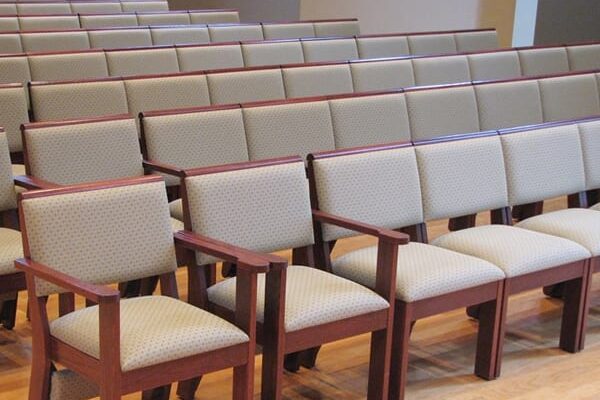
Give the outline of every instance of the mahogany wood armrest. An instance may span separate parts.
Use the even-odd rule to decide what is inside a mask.
[[[172,165],[149,160],[143,160],[143,166],[147,171],[158,172],[179,177],[183,177],[183,169],[177,167]]]
[[[334,225],[368,235],[374,236],[384,241],[397,245],[404,245],[409,243],[410,239],[409,235],[404,233],[359,222],[346,218],[327,213],[322,211],[312,209],[313,217],[316,221]]]
[[[287,261],[279,257],[269,254],[258,253],[248,250],[214,239],[196,234],[185,230],[174,233],[176,245],[192,250],[198,251],[216,257],[225,261],[237,264],[238,268],[247,269],[251,272],[258,273],[268,272],[271,266],[287,265]]]
[[[13,178],[15,185],[22,187],[28,190],[35,190],[56,188],[61,186],[54,183],[42,180],[30,175],[21,175],[15,176]]]
[[[109,287],[96,285],[84,282],[78,279],[27,258],[20,258],[15,261],[15,267],[23,271],[27,274],[31,274],[38,278],[59,286],[94,302],[99,304],[106,303],[118,302],[120,297],[119,291]]]

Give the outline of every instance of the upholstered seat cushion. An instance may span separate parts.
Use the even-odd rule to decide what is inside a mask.
[[[453,292],[504,279],[505,275],[502,270],[487,261],[426,244],[412,242],[399,248],[396,287],[396,298],[406,302],[412,302]],[[374,287],[377,267],[377,245],[350,252],[333,261],[332,266],[334,273],[369,287]]]
[[[287,276],[285,314],[285,332],[291,332],[384,309],[389,306],[387,301],[369,289],[351,281],[317,269],[303,266],[291,265],[287,267]],[[235,296],[236,278],[230,278],[214,285],[208,289],[208,297],[211,302],[231,310],[235,310]],[[265,274],[260,274],[258,280],[257,320],[262,323],[264,319]]]
[[[122,300],[120,306],[121,367],[124,372],[173,360],[195,355],[238,344],[248,342],[248,336],[234,325],[206,311],[179,300],[164,296],[147,296]],[[50,327],[51,335],[71,346],[95,358],[99,358],[98,307],[94,306],[70,313],[51,322]]]
[[[175,218],[171,218],[171,223],[173,231],[174,232],[176,232],[184,229],[184,226],[183,221]]]
[[[89,381],[80,375],[68,369],[61,370],[52,372],[50,391],[50,400],[80,400],[98,397],[99,393],[99,387],[94,383]]]
[[[182,201],[180,198],[169,203],[170,213],[172,218],[181,221],[183,221],[184,217],[183,212],[183,206]]]
[[[571,208],[552,212],[528,218],[518,223],[516,226],[526,229],[556,236],[564,238],[580,244],[591,252],[594,257],[600,255],[600,213],[594,210],[579,208]]]
[[[505,273],[507,277],[514,277],[585,259],[590,257],[590,252],[580,245],[569,240],[537,232],[530,231],[522,228],[502,225],[486,225],[453,232],[444,235],[434,240],[431,244],[480,258],[488,261],[500,267]]]
[[[596,204],[590,208],[590,209],[598,211],[600,211],[600,203],[598,203]]]
[[[5,228],[0,228],[0,275],[5,275],[17,272],[14,266],[14,260],[23,256],[23,252],[21,234],[19,231]]]

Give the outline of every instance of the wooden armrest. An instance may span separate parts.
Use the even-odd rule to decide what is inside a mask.
[[[20,258],[15,261],[15,267],[27,273],[54,284],[74,293],[82,296],[96,303],[101,303],[118,302],[120,297],[119,291],[105,286],[100,286],[84,282],[78,279],[51,268],[45,265],[26,258]]]
[[[149,160],[143,160],[143,165],[146,170],[150,171],[163,173],[179,177],[183,177],[183,169],[176,167],[171,165]]]
[[[60,185],[39,179],[34,177],[30,175],[20,175],[18,176],[14,176],[13,178],[15,185],[22,187],[28,190],[35,190],[48,189],[60,187]]]
[[[174,234],[176,244],[185,248],[201,252],[238,265],[238,268],[248,268],[251,272],[260,273],[267,272],[271,266],[278,266],[287,265],[287,261],[283,258],[268,254],[257,253],[214,239],[199,235],[189,231],[179,231]]]
[[[318,210],[313,210],[313,217],[316,221],[334,225],[361,233],[377,237],[378,238],[397,245],[404,245],[409,243],[410,239],[409,235],[400,232],[363,223],[342,217],[334,215]]]

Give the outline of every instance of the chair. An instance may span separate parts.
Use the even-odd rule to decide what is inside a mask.
[[[341,61],[359,59],[356,42],[354,38],[338,39],[331,39],[306,39],[301,41],[305,60],[305,62],[324,62]]]
[[[354,91],[351,72],[348,64],[339,64],[315,66],[298,66],[282,68],[283,79],[285,84],[285,91],[288,98],[293,98],[315,96],[321,96],[335,94],[351,93]]]
[[[250,70],[244,70],[232,72],[212,73],[207,75],[211,103],[216,104],[228,104],[270,100],[276,100],[285,99],[286,95],[281,70],[277,67],[273,68]]]
[[[268,261],[240,253],[229,258],[241,265],[238,289],[243,299],[236,308],[236,326],[208,312],[178,300],[174,271],[177,267],[175,256],[175,243],[203,251],[208,254],[222,256],[221,244],[188,234],[174,238],[170,225],[164,183],[160,177],[147,177],[63,188],[39,192],[27,192],[20,197],[21,218],[26,246],[25,256],[14,264],[26,273],[33,332],[33,355],[29,399],[48,399],[52,369],[57,363],[93,382],[99,388],[100,400],[120,399],[123,394],[162,387],[169,388],[172,382],[234,366],[233,399],[252,399],[255,342],[254,335],[257,273],[268,270]],[[121,300],[117,290],[104,285],[122,280],[142,278],[160,274],[162,296],[147,296]],[[49,322],[44,295],[72,292],[85,297],[92,306],[72,312]],[[162,398],[168,398],[168,390],[162,390]]]
[[[117,50],[105,52],[110,76],[125,76],[150,74],[173,73],[179,72],[179,68],[176,51],[172,46],[165,48],[155,48],[140,50]]]
[[[0,36],[0,53],[20,53],[24,51],[22,41],[19,33],[2,33]]]
[[[398,36],[357,37],[356,41],[359,55],[361,59],[365,59],[380,58],[405,56],[410,54],[408,43],[406,36],[396,35]]]
[[[129,14],[125,13],[120,13],[120,10],[119,13],[106,15],[99,14],[85,15],[80,15],[80,19],[81,27],[87,29],[93,29],[115,27],[119,27],[138,26],[137,16],[133,13]],[[80,3],[72,3],[76,5]]]
[[[358,334],[372,332],[371,357],[368,394],[369,399],[387,399],[387,383],[392,315],[389,307],[395,270],[389,257],[398,245],[406,242],[406,236],[397,232],[382,230],[370,230],[391,253],[383,250],[378,273],[378,285],[374,291],[350,281],[314,268],[311,249],[314,242],[308,184],[303,161],[298,157],[185,171],[182,181],[186,231],[220,240],[254,251],[265,253],[294,247],[292,266],[279,257],[271,256],[270,272],[259,275],[257,319],[258,340],[263,346],[262,399],[280,399],[283,373],[284,358],[287,354],[288,361],[298,353],[322,344]],[[233,318],[232,309],[240,303],[235,287],[240,277],[230,278],[211,286],[205,291],[206,284],[201,268],[219,260],[206,254],[189,252],[186,256],[191,276],[197,276],[190,283],[189,292],[194,303],[206,307],[227,318]],[[363,226],[351,225],[355,229],[362,230]]]
[[[489,52],[467,55],[472,79],[476,81],[487,80],[491,80],[510,79],[522,76],[518,53],[515,51],[498,51],[496,52]]]
[[[410,54],[415,55],[453,54],[457,53],[456,42],[453,33],[446,33],[444,34],[434,34],[408,35],[407,37],[410,50]]]
[[[481,31],[461,32],[456,32],[454,36],[458,52],[462,53],[465,52],[475,52],[498,49],[499,46],[497,34],[496,30],[479,30]]]
[[[46,15],[42,16],[20,16],[19,21],[20,31],[34,31],[57,30],[62,30],[79,29],[80,27],[78,15]]]
[[[142,26],[151,25],[190,25],[190,17],[187,11],[181,12],[170,11],[172,12],[164,13],[161,12],[157,13],[145,13],[147,14],[139,13],[137,15],[138,25]]]
[[[267,42],[245,43],[241,45],[245,66],[249,67],[258,66],[304,63],[305,61],[301,43],[297,40],[282,41],[282,40],[277,42]]]
[[[402,88],[415,86],[415,81],[412,60],[408,59],[404,60],[396,60],[362,61],[351,62],[350,66],[353,82],[355,92],[363,92],[383,90],[389,90],[392,88]]]
[[[69,3],[65,2],[47,3],[42,2],[38,3],[26,3],[16,4],[16,15],[32,15],[65,14],[71,14],[71,9]]]
[[[211,42],[226,42],[241,41],[264,40],[261,24],[242,24],[232,25],[225,24],[221,25],[212,25],[208,26]]]
[[[416,84],[420,86],[431,85],[438,85],[452,83],[470,82],[471,78],[468,61],[466,56],[447,56],[443,57],[431,57],[417,58],[412,61],[415,77]]]
[[[230,45],[216,45],[194,46],[177,46],[176,50],[177,52],[179,65],[182,72],[187,71],[193,71],[228,68],[242,68],[245,66],[240,44],[232,44]]]
[[[600,100],[599,89],[597,85],[594,81],[596,77],[594,74],[579,74],[571,76],[563,76],[554,78],[540,79],[539,83],[545,122],[588,117],[600,114]]]
[[[165,11],[169,11],[169,7],[168,2],[164,1],[134,1],[125,1],[121,2],[122,12],[150,12]]]
[[[29,57],[29,63],[31,71],[32,81],[39,81],[74,80],[83,79],[87,79],[104,78],[109,76],[108,68],[106,58],[104,51],[95,50],[78,53],[35,55]]]
[[[528,49],[518,50],[522,73],[526,76],[535,76],[569,72],[569,63],[566,49],[562,46],[557,48]]]
[[[573,45],[567,47],[567,51],[570,69],[572,71],[580,71],[598,69],[600,66],[600,45],[596,44],[591,44],[589,45]]]
[[[203,10],[199,12],[195,12],[192,10],[188,10],[189,15],[191,24],[204,24],[227,23],[239,23],[239,13],[234,10]]]
[[[90,41],[88,38],[88,33],[83,31],[61,31],[57,32],[43,32],[22,33],[21,36],[22,47],[24,52],[41,52],[60,51],[83,50],[90,49]]]
[[[295,39],[307,37],[315,37],[314,27],[312,23],[263,23],[263,29],[264,39],[267,40]]]
[[[317,37],[330,37],[334,36],[343,37],[352,37],[360,34],[360,28],[358,20],[354,19],[350,19],[346,20],[330,21],[325,21],[321,22],[317,21],[313,23],[316,38]]]
[[[16,155],[22,152],[23,148],[20,132],[20,125],[29,122],[28,104],[26,91],[21,84],[6,84],[0,86],[0,118],[1,124],[4,128],[8,143],[8,148],[11,153]]]
[[[15,31],[19,31],[20,29],[19,22],[19,18],[16,16],[1,15],[3,16],[0,16],[0,31],[5,32]]]
[[[89,30],[88,34],[91,48],[101,48],[106,49],[132,47],[153,46],[152,39],[149,28],[141,28],[119,29]]]
[[[117,14],[122,12],[121,6],[120,2],[71,2],[70,4],[72,13],[83,14]],[[80,17],[84,17],[81,14]]]

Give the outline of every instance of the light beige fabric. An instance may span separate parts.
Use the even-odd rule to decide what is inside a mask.
[[[135,0],[133,1],[121,2],[123,12],[132,12],[134,11],[139,12],[162,11],[169,11],[169,7],[168,2],[164,1],[139,1]]]
[[[13,176],[24,175],[26,174],[26,170],[24,165],[22,164],[12,164],[11,167]]]
[[[89,31],[89,40],[92,48],[104,48],[106,49],[145,46],[152,46],[152,39],[149,29],[123,29],[121,30],[109,30]]]
[[[591,190],[600,188],[600,160],[597,155],[600,154],[600,121],[591,121],[579,124],[580,139],[582,144],[582,149],[586,180],[586,190]]]
[[[481,130],[492,130],[526,125],[537,124],[544,122],[541,97],[538,85],[536,81],[518,81],[514,82],[497,83],[480,85],[475,85],[474,88],[476,94],[479,116]]]
[[[42,2],[40,3],[17,3],[17,15],[38,15],[61,14],[71,14],[71,11],[69,3],[63,3],[59,2],[47,3]]]
[[[420,185],[416,158],[413,146],[397,149],[320,159],[313,162],[318,203],[320,210],[373,225],[395,229],[423,222]],[[327,224],[323,228],[324,241],[330,241],[359,234],[359,233]]]
[[[494,31],[464,32],[455,33],[454,36],[458,52],[473,52],[478,51],[493,50],[499,48],[497,33],[494,29]]]
[[[361,59],[365,59],[391,57],[397,57],[410,54],[407,37],[403,36],[391,36],[389,37],[370,37],[356,38],[359,55]]]
[[[365,62],[356,62],[350,64],[354,88],[355,92],[363,92],[381,90],[388,90],[415,86],[413,66],[411,60],[393,60],[389,61]]]
[[[284,326],[285,332],[292,332],[385,309],[389,307],[387,301],[369,289],[343,278],[313,268],[295,265],[287,267],[286,295],[285,299]],[[209,301],[234,311],[236,295],[235,290],[236,278],[230,278],[207,289]],[[265,275],[261,274],[258,279],[257,321],[264,322],[265,295]]]
[[[315,35],[318,37],[343,36],[354,36],[360,34],[360,29],[358,21],[339,21],[335,22],[315,22],[314,25]]]
[[[19,53],[24,51],[20,36],[20,34],[16,33],[5,33],[0,35],[0,52],[5,53]]]
[[[353,86],[351,73],[348,65],[344,64],[342,65],[332,65],[308,67],[286,68],[282,70],[286,93],[288,98],[315,96],[348,93],[353,93]]]
[[[147,296],[122,300],[120,307],[120,335],[121,367],[124,372],[204,353],[234,345],[248,342],[248,336],[234,325],[206,311],[179,300],[164,296]],[[52,336],[95,358],[99,358],[99,315],[98,305],[73,312],[51,322],[50,331]]]
[[[516,227],[501,225],[488,225],[456,231],[446,234],[434,240],[431,244],[486,260],[501,268],[508,278],[514,277],[547,269],[569,263],[585,259],[590,257],[590,252],[580,245],[569,240]]]
[[[2,14],[0,18],[0,31],[6,32],[13,31],[19,31],[20,29],[19,22],[19,18],[16,16],[9,16],[3,13]]]
[[[99,389],[97,385],[72,371],[67,369],[52,372],[50,388],[50,400],[87,400],[99,396]]]
[[[190,20],[192,24],[202,24],[225,23],[240,23],[238,11],[220,11],[202,12],[198,12],[188,11],[190,15]]]
[[[22,151],[22,143],[20,129],[21,124],[29,122],[28,105],[25,88],[21,87],[6,87],[0,89],[0,124],[5,130],[9,148],[11,152]]]
[[[399,247],[396,286],[396,298],[405,302],[413,302],[454,292],[501,280],[505,277],[503,271],[494,265],[486,261],[434,246],[414,242]],[[377,246],[372,246],[347,253],[333,261],[332,266],[334,273],[371,288],[375,287],[375,283],[377,267]]]
[[[178,220],[179,221],[183,221],[184,219],[183,204],[182,199],[178,199],[169,203],[169,208],[172,219]]]
[[[549,74],[560,73],[569,71],[569,64],[566,49],[561,47],[559,48],[547,48],[523,50],[518,51],[521,65],[522,73],[527,76],[535,76]]]
[[[600,44],[592,44],[590,45],[576,45],[567,47],[567,52],[571,71],[580,71],[596,69],[600,68]]]
[[[250,43],[241,45],[245,65],[249,67],[252,66],[275,65],[285,64],[304,63],[304,57],[302,48],[302,44],[298,41],[284,41],[280,42],[260,43]]]
[[[31,80],[28,60],[28,56],[17,56],[13,57],[4,57],[0,58],[0,83],[26,83]]]
[[[62,30],[77,29],[80,28],[78,16],[76,15],[46,15],[42,16],[24,16],[19,17],[20,30],[26,31]]]
[[[600,203],[597,203],[597,204],[591,207],[590,209],[598,211],[600,211]]]
[[[306,246],[314,243],[308,185],[303,162],[286,164],[203,175],[186,178],[186,187],[191,217],[192,229],[196,233],[256,251],[267,252]],[[197,254],[198,264],[206,264],[216,261],[213,257]]]
[[[13,182],[13,170],[11,162],[6,133],[0,131],[0,212],[5,210],[16,209],[17,205],[15,193],[15,186]]]
[[[112,14],[110,15],[81,15],[80,18],[82,28],[90,29],[94,28],[119,27],[138,26],[136,14]]]
[[[229,26],[225,25],[218,26],[218,25],[209,26],[209,34],[212,42],[226,42],[239,41],[260,40],[264,40],[261,26],[257,24],[252,24],[250,25],[233,25]]]
[[[138,21],[138,25],[188,25],[191,23],[189,15],[187,12],[178,12],[172,11],[168,13],[150,14],[138,14],[137,17]]]
[[[347,60],[358,59],[358,53],[356,43],[352,37],[348,39],[314,40],[308,40],[302,41],[302,46],[306,62],[313,62]]]
[[[136,185],[28,199],[21,203],[31,256],[32,260],[47,265],[56,270],[89,283],[102,284],[120,282],[173,272],[177,267],[171,222],[164,181]],[[38,279],[37,284],[37,295],[42,296],[65,290]],[[64,328],[76,335],[77,329],[67,321]]]
[[[0,13],[3,15],[17,15],[17,10],[16,3],[0,3]]]
[[[136,50],[126,51],[116,51],[106,52],[106,58],[111,76],[125,76],[149,74],[172,73],[180,72],[176,52],[174,48],[164,48],[162,49]]]
[[[97,14],[101,13],[112,14],[117,14],[122,12],[120,2],[95,2],[74,2],[70,3],[72,13],[91,14]]]
[[[154,45],[194,44],[202,44],[209,43],[210,39],[208,33],[208,28],[203,26],[185,27],[162,27],[156,28],[152,27],[150,28],[152,39]]]
[[[578,75],[544,79],[539,80],[540,90],[545,121],[553,121],[567,119],[572,119],[600,114],[600,104],[598,86],[594,84],[595,77],[593,73],[592,74]]]
[[[30,56],[29,63],[33,80],[38,81],[72,80],[85,79],[101,78],[109,76],[107,63],[104,51],[94,52]]]
[[[241,103],[265,100],[282,100],[286,97],[281,70],[279,68],[271,69],[211,74],[207,76],[211,101],[214,104],[220,104]]]
[[[467,55],[469,62],[471,76],[473,80],[490,80],[509,79],[516,78],[521,76],[521,68],[517,51],[504,51],[502,52],[497,52],[474,54]]]
[[[176,49],[178,57],[180,69],[182,71],[193,71],[211,69],[244,67],[244,61],[240,45],[235,44],[226,46],[221,45],[217,46],[187,47],[179,47]]]
[[[143,170],[136,128],[134,119],[123,119],[119,120],[96,122],[32,129],[24,131],[27,142],[27,153],[31,175],[44,180],[62,185],[90,182],[137,176],[143,175]]]
[[[505,161],[509,198],[509,204],[514,205],[527,204],[564,195],[576,193],[585,190],[585,176],[581,144],[577,125],[567,125],[551,128],[541,129],[503,135],[501,137]]]
[[[429,139],[434,137],[452,134],[478,132],[480,130],[477,105],[474,90],[472,86],[458,87],[408,92],[406,96],[412,136],[413,140]]]
[[[330,150],[335,149],[333,130],[328,102],[322,101],[247,108],[243,110],[249,155],[251,160],[257,160],[294,155],[299,155],[304,157],[311,152]]]
[[[450,83],[470,82],[471,80],[468,61],[466,56],[452,56],[448,57],[417,58],[412,61],[417,85],[436,85]]]
[[[19,231],[0,227],[0,276],[18,272],[14,266],[14,260],[23,256],[23,251],[21,235]]]
[[[449,33],[447,34],[417,35],[411,35],[407,37],[410,50],[410,54],[415,55],[451,54],[457,53],[456,43],[453,34]]]
[[[456,217],[499,208],[507,206],[507,191],[502,146],[498,136],[480,138],[417,146],[416,151],[421,182],[425,219],[430,220]]]
[[[181,219],[173,218],[172,216],[171,221],[172,231],[175,232],[177,232],[181,230],[184,230],[184,224]]]
[[[404,94],[399,93],[376,96],[354,97],[329,101],[332,116],[336,148],[345,148],[410,140],[410,130]]]
[[[281,24],[273,23],[265,23],[263,26],[264,39],[268,40],[273,39],[291,39],[307,37],[314,37],[315,33],[314,28],[312,23],[295,23],[291,24],[285,23]]]
[[[57,32],[31,33],[21,34],[21,39],[23,51],[28,52],[44,52],[57,51],[80,50],[90,49],[90,41],[88,40],[88,36],[87,32],[75,31],[70,32]]]
[[[143,122],[148,156],[151,160],[183,168],[191,168],[248,161],[248,153],[241,109],[169,115],[144,118]],[[170,176],[165,176],[168,186],[179,185],[181,178]]]

